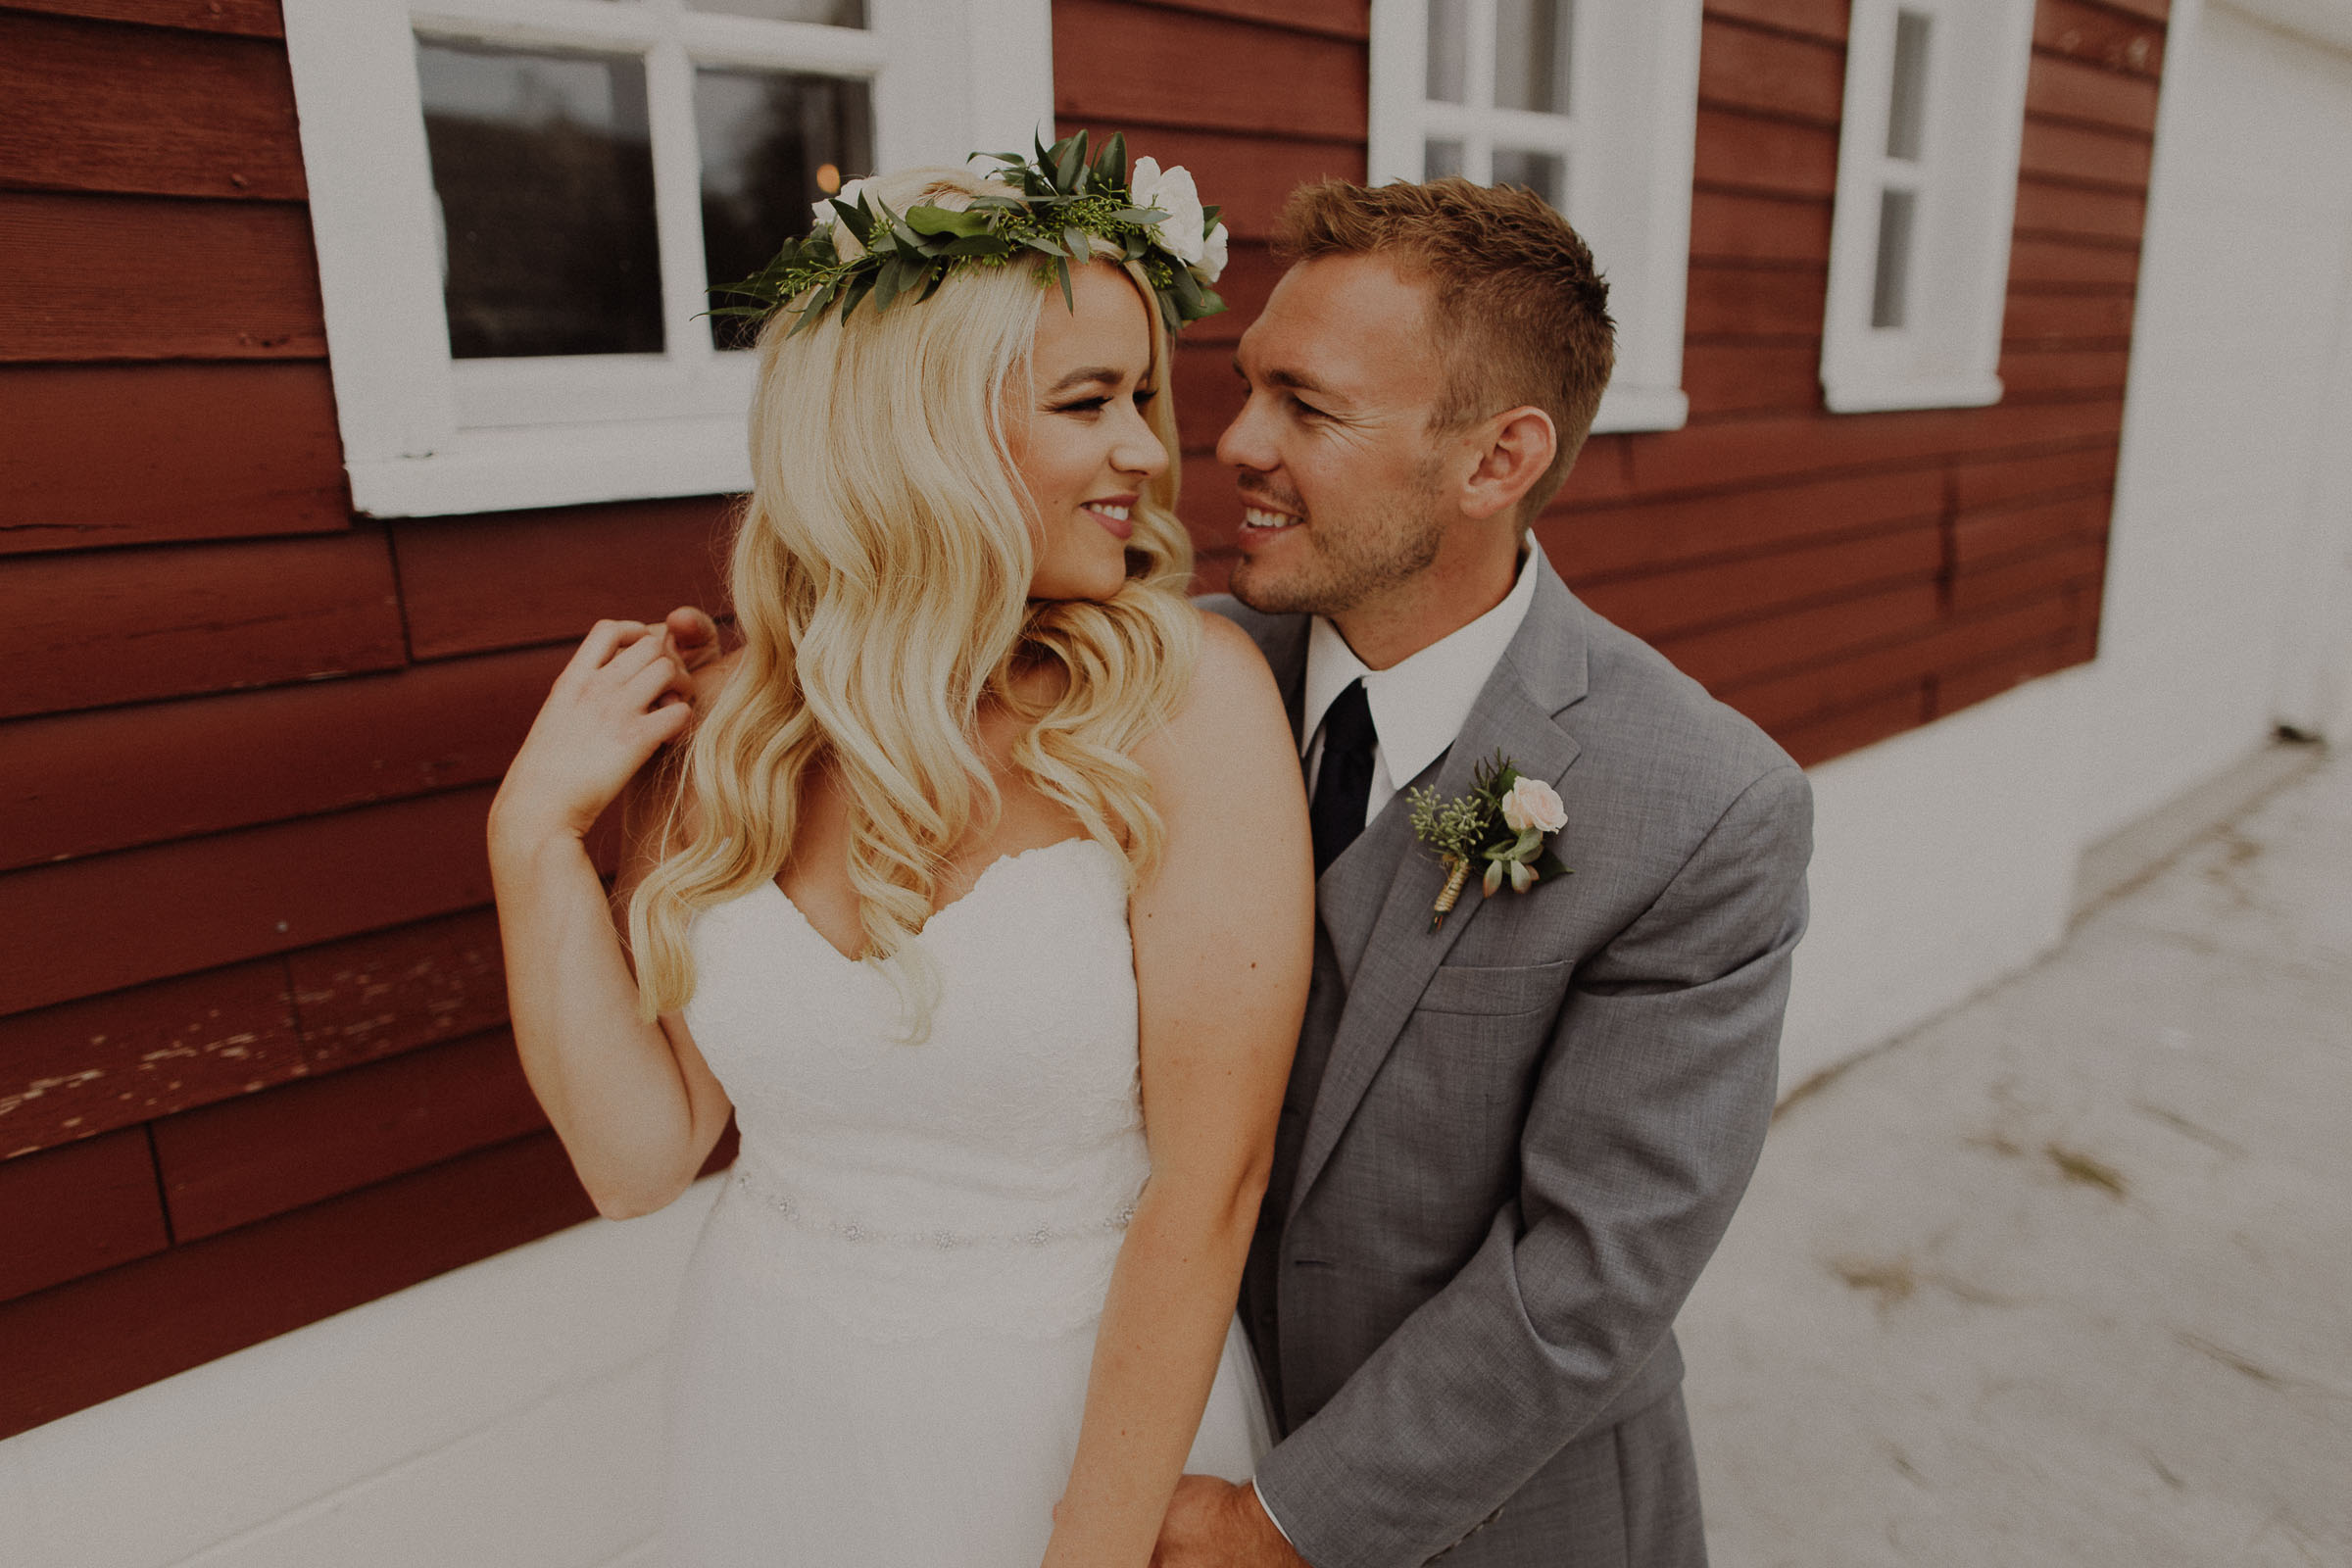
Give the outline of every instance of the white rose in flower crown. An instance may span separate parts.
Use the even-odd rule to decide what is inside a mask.
[[[1157,243],[1187,265],[1197,269],[1203,261],[1206,244],[1204,237],[1205,214],[1191,173],[1181,166],[1172,166],[1163,172],[1152,158],[1142,157],[1135,162],[1130,184],[1130,201],[1138,209],[1155,209],[1170,215],[1156,226]]]
[[[1213,285],[1226,266],[1228,255],[1228,230],[1220,220],[1208,233],[1203,244],[1203,257],[1199,263],[1191,265],[1190,270],[1203,284]]]
[[[1520,833],[1532,828],[1546,834],[1557,832],[1566,825],[1564,805],[1554,790],[1543,781],[1523,775],[1517,778],[1500,803],[1501,813],[1507,826]],[[1513,885],[1523,892],[1518,875],[1520,867],[1513,865]]]

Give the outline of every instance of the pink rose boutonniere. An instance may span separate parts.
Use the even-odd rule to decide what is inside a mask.
[[[1482,866],[1482,893],[1494,897],[1507,878],[1513,891],[1524,893],[1544,876],[1571,874],[1552,853],[1547,840],[1566,825],[1565,808],[1558,794],[1544,781],[1522,774],[1500,754],[1477,767],[1469,794],[1442,802],[1432,787],[1414,791],[1408,796],[1415,838],[1437,851],[1449,875],[1433,907],[1432,931],[1438,930],[1456,904],[1473,866]]]

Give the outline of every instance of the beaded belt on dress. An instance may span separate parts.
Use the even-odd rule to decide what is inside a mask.
[[[796,1224],[851,1242],[924,1246],[941,1251],[975,1247],[1048,1246],[1054,1243],[1124,1232],[1134,1216],[1134,1204],[1126,1204],[1104,1219],[1077,1225],[1043,1226],[1009,1234],[973,1234],[943,1227],[925,1230],[897,1230],[855,1219],[824,1218],[811,1213],[772,1178],[739,1158],[733,1170],[733,1182],[747,1194]]]

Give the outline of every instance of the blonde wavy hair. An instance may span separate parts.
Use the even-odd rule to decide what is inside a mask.
[[[849,867],[867,952],[899,984],[910,1040],[925,1036],[937,989],[914,938],[930,914],[945,858],[971,836],[993,831],[1003,804],[976,742],[976,712],[991,698],[1025,721],[1011,759],[1022,780],[1074,814],[1087,835],[1122,856],[1132,885],[1151,874],[1164,842],[1146,772],[1127,754],[1169,717],[1199,650],[1199,617],[1186,602],[1192,549],[1175,513],[1178,464],[1165,331],[1141,270],[1122,264],[1143,293],[1151,325],[1153,398],[1146,416],[1171,459],[1133,511],[1127,581],[1108,601],[1031,602],[1034,510],[1013,467],[1002,399],[1025,394],[1039,308],[1053,293],[1029,265],[960,267],[929,300],[862,311],[845,326],[837,310],[796,337],[791,314],[778,312],[762,329],[749,441],[755,484],[732,544],[731,595],[744,645],[738,665],[690,736],[660,838],[665,853],[631,897],[628,923],[645,1016],[680,1009],[697,987],[687,934],[696,912],[754,890],[786,864],[806,789],[827,767],[849,802]],[[955,208],[1003,184],[940,168],[877,176],[864,188],[900,213],[920,201]],[[1059,696],[1027,700],[1014,676],[1043,665],[1061,674]]]

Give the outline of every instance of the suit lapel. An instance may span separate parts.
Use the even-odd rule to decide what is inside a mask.
[[[1318,885],[1317,907],[1349,988],[1301,1146],[1299,1168],[1290,1190],[1290,1210],[1295,1214],[1401,1032],[1434,971],[1487,903],[1473,878],[1440,931],[1430,931],[1432,907],[1446,878],[1440,860],[1411,836],[1408,804],[1401,789],[1364,833],[1326,870]],[[1470,790],[1476,766],[1500,751],[1523,772],[1560,787],[1578,754],[1578,744],[1553,718],[1585,694],[1587,677],[1582,609],[1544,562],[1528,614],[1449,749],[1416,783],[1431,784],[1447,800]],[[1497,899],[1544,897],[1542,888],[1527,895],[1497,894]]]

